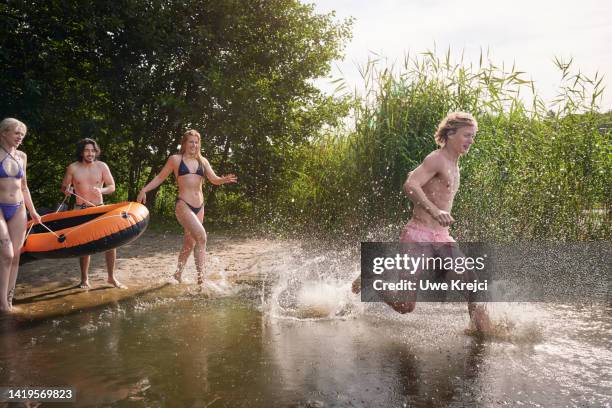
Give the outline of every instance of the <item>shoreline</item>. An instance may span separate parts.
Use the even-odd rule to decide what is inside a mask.
[[[191,255],[183,273],[184,280],[182,284],[175,283],[172,275],[175,271],[178,253],[182,243],[182,235],[174,232],[161,232],[148,230],[135,241],[118,248],[115,272],[115,277],[129,288],[120,290],[107,283],[107,272],[103,253],[92,255],[89,275],[90,289],[79,288],[80,274],[78,258],[51,259],[35,261],[22,265],[19,271],[13,304],[14,311],[2,318],[30,322],[68,315],[156,292],[168,297],[176,297],[195,287],[195,269]],[[266,263],[274,262],[279,252],[290,251],[292,246],[290,242],[237,236],[231,233],[215,233],[209,236],[207,247],[206,277],[225,276],[229,281],[244,280],[257,280]]]

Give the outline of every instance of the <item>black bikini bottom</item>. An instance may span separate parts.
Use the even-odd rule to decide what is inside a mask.
[[[178,203],[179,200],[184,202],[191,210],[196,215],[203,209],[204,205],[203,202],[199,207],[195,207],[191,205],[187,202],[181,198],[177,198],[176,202]]]

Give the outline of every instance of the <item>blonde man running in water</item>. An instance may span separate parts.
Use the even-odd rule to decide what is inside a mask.
[[[477,122],[469,113],[453,112],[440,122],[434,138],[440,148],[430,153],[418,167],[408,175],[403,187],[406,194],[414,205],[412,217],[402,231],[400,237],[400,243],[452,243],[456,241],[449,235],[449,226],[455,221],[451,214],[454,198],[460,185],[459,158],[468,152],[477,132]],[[473,324],[480,333],[491,333],[491,324],[489,318],[483,306],[468,301],[468,310]],[[416,306],[416,292],[408,301],[399,301],[385,300],[395,311],[403,314],[412,312]],[[353,293],[360,293],[361,279],[357,278],[353,283]],[[435,253],[434,244],[426,252]]]
[[[75,209],[83,209],[94,206],[103,205],[103,195],[113,193],[115,189],[115,183],[109,168],[105,163],[97,160],[101,150],[95,140],[88,138],[77,141],[76,156],[77,160],[68,166],[62,184],[61,188],[65,195],[75,194],[76,200]],[[117,280],[114,274],[115,269],[116,249],[112,249],[105,252],[108,277],[107,282],[115,287],[123,289],[128,288]],[[90,255],[80,257],[81,280],[80,287],[86,289],[90,288],[88,276],[90,261]]]

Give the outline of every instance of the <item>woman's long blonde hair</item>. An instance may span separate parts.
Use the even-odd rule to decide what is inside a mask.
[[[185,154],[186,150],[186,145],[187,139],[191,136],[197,136],[198,145],[197,154],[196,158],[204,169],[204,158],[201,153],[201,135],[197,130],[193,129],[189,129],[184,133],[180,142],[180,149],[179,151],[181,155]]]

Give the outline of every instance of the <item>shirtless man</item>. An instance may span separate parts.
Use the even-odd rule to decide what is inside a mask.
[[[97,160],[101,150],[93,139],[85,138],[77,143],[76,155],[77,161],[69,165],[66,171],[61,188],[65,195],[75,194],[76,202],[74,209],[82,209],[103,204],[103,195],[115,192],[115,183],[108,166],[103,162]],[[114,274],[116,255],[116,248],[105,252],[108,277],[108,283],[118,288],[127,288],[115,278]],[[88,272],[90,263],[90,255],[80,257],[81,280],[80,288],[89,288]]]
[[[402,231],[400,237],[400,242],[409,243],[455,243],[447,228],[455,221],[451,214],[454,197],[459,188],[460,180],[458,161],[461,156],[467,153],[474,140],[477,129],[477,122],[470,114],[462,112],[453,112],[440,122],[435,135],[435,139],[440,148],[430,153],[418,167],[409,174],[404,185],[404,191],[414,205],[412,217]],[[476,329],[481,332],[491,332],[491,323],[483,306],[468,301],[468,310],[472,321]],[[416,293],[413,298],[407,301],[386,301],[393,309],[400,313],[409,313],[413,311],[416,305]],[[357,278],[353,283],[352,291],[359,294],[361,279]],[[431,254],[436,251],[431,244]]]

